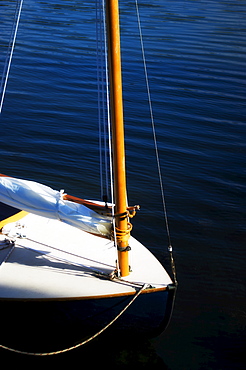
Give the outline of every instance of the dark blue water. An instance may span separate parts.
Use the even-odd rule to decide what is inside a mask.
[[[94,365],[116,366],[121,368],[131,364],[138,368],[183,369],[244,369],[246,365],[245,356],[246,341],[245,258],[246,229],[245,222],[246,56],[246,1],[226,0],[169,1],[139,0],[147,64],[164,181],[169,219],[179,284],[173,316],[169,328],[159,337],[148,342],[121,342],[119,338],[112,338],[112,342],[107,342],[102,338],[81,349],[58,358],[46,359],[41,361],[89,361]],[[18,35],[3,111],[0,120],[0,172],[13,176],[32,179],[80,197],[100,198],[99,158],[97,126],[97,94],[95,42],[95,2],[25,0]],[[165,265],[169,266],[166,235],[164,231],[152,139],[134,1],[121,1],[122,52],[129,202],[142,205],[142,210],[134,221],[134,235],[144,242]],[[0,68],[2,72],[15,6],[15,1],[0,1]],[[1,351],[1,355],[15,360],[16,356]],[[25,364],[26,358],[17,358]]]

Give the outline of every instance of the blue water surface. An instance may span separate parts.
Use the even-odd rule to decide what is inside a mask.
[[[218,0],[198,0],[168,1],[139,0],[139,7],[152,102],[173,247],[179,284],[172,320],[166,332],[148,343],[125,343],[110,350],[110,345],[102,340],[66,356],[71,360],[88,356],[93,363],[123,367],[132,364],[139,368],[196,369],[245,369],[245,245],[246,239],[245,212],[246,64],[246,1]],[[95,7],[94,2],[73,0],[68,1],[52,0],[47,1],[25,0],[24,4],[2,113],[0,119],[0,173],[34,180],[83,198],[101,199],[98,134]],[[141,204],[141,211],[134,221],[133,234],[146,244],[170,272],[165,228],[161,203],[145,81],[134,1],[120,1],[121,19],[124,100],[129,204]],[[0,1],[0,72],[2,73],[10,35],[16,1]],[[92,356],[95,351],[100,352],[100,359]]]

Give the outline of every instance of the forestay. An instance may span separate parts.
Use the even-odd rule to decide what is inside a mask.
[[[0,177],[0,201],[15,208],[45,217],[53,219],[58,219],[70,225],[78,228],[84,231],[109,237],[111,230],[111,218],[97,214],[97,213],[83,205],[63,199],[64,195],[64,190],[57,191],[47,186],[31,181],[8,177]]]

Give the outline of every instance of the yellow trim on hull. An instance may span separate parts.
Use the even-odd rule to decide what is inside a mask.
[[[0,222],[0,230],[6,225],[9,223],[15,222],[18,221],[24,217],[29,213],[25,211],[21,211],[17,213],[16,214],[5,219],[1,221]]]

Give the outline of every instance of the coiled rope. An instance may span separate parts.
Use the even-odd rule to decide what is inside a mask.
[[[123,314],[136,299],[148,285],[149,284],[144,284],[134,296],[132,299],[117,316],[102,329],[98,332],[89,338],[80,343],[70,347],[61,350],[50,352],[40,352],[42,353],[35,352],[31,352],[23,351],[11,348],[0,344],[0,348],[2,348],[9,351],[20,354],[34,356],[48,356],[61,354],[78,348],[86,344],[94,339],[104,332],[107,329]]]

